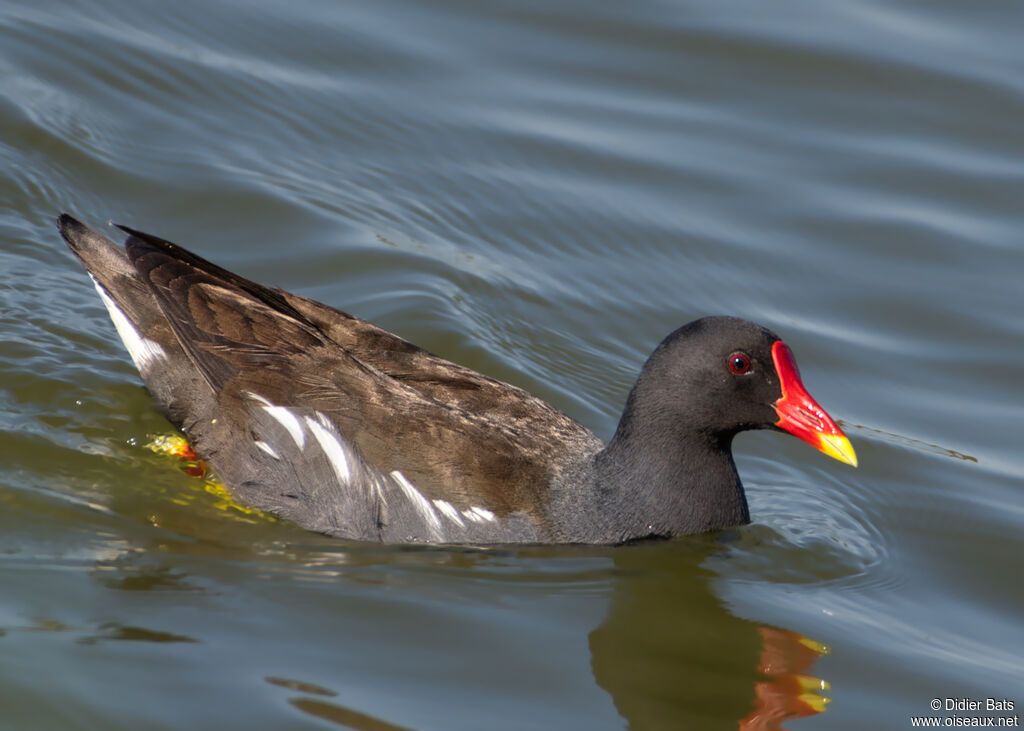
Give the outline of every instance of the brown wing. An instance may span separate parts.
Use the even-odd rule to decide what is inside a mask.
[[[185,352],[219,399],[236,399],[239,394],[255,393],[273,403],[297,409],[313,409],[328,416],[364,459],[385,473],[400,469],[427,497],[447,500],[459,508],[480,506],[502,515],[521,509],[541,521],[545,512],[546,489],[562,467],[561,458],[600,446],[598,440],[581,425],[521,389],[481,375],[436,356],[362,320],[309,299],[253,283],[168,242],[128,228],[131,237],[125,245],[141,279],[149,284]]]

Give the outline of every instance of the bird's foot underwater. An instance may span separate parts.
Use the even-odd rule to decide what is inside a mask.
[[[225,510],[236,511],[248,516],[265,518],[272,521],[274,517],[257,509],[237,502],[226,487],[217,479],[210,469],[208,463],[197,455],[191,445],[183,434],[175,432],[162,434],[149,435],[149,442],[144,445],[146,449],[163,456],[172,457],[178,461],[179,468],[191,477],[202,480],[203,490],[217,498],[215,507]]]

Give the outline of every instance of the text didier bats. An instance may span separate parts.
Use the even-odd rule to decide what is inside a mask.
[[[987,698],[983,700],[976,700],[965,698],[945,698],[944,710],[975,710],[998,711],[1010,711],[1014,710],[1014,701],[1009,699],[999,699]]]

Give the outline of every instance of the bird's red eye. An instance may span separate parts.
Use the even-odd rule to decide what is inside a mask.
[[[751,367],[750,357],[746,354],[742,352],[735,352],[729,356],[729,367],[731,372],[736,375],[742,375],[748,372]]]

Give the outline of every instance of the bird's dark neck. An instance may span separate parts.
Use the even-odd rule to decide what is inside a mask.
[[[732,434],[721,436],[705,434],[677,425],[672,428],[651,424],[645,430],[625,418],[612,441],[595,458],[596,497],[607,526],[624,534],[617,540],[629,540],[653,535],[668,536],[698,533],[749,523],[749,512],[743,488],[731,454]]]

